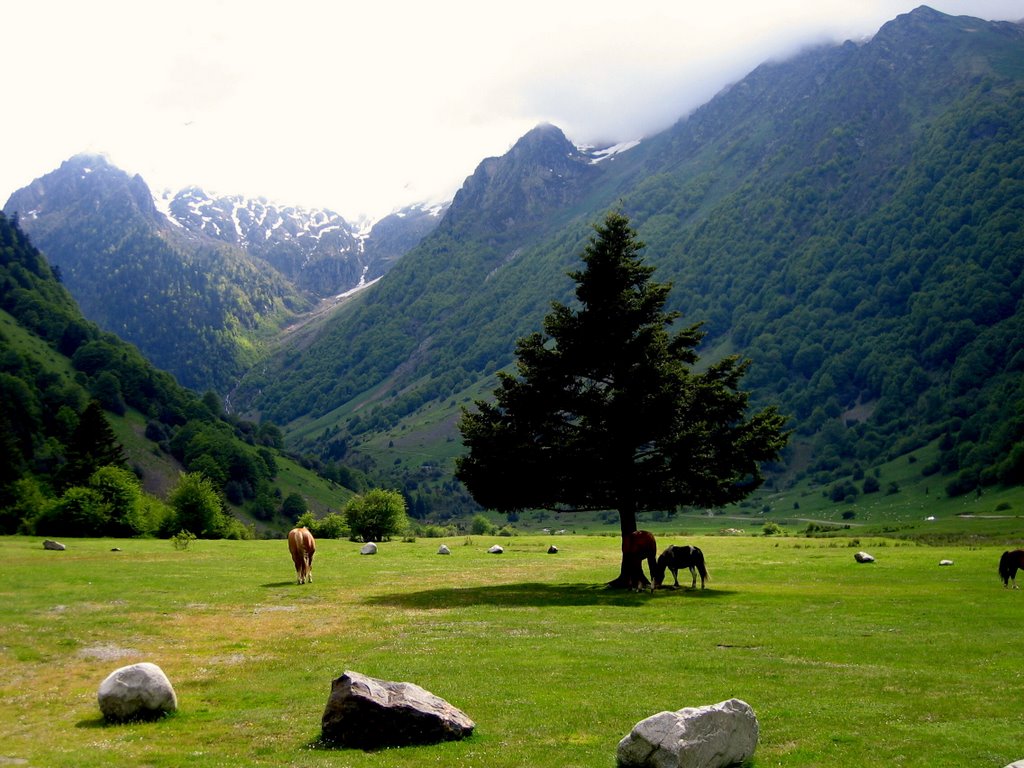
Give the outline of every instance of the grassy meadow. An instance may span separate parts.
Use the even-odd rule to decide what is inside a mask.
[[[384,543],[376,556],[359,556],[357,543],[320,541],[312,585],[297,585],[284,541],[199,541],[183,552],[160,540],[66,540],[67,552],[44,551],[41,538],[0,537],[0,766],[279,766],[396,767],[434,765],[523,768],[614,767],[616,744],[638,720],[660,711],[741,698],[753,706],[762,733],[752,766],[1002,766],[1024,756],[1021,635],[1024,591],[1004,590],[995,573],[1001,546],[926,546],[885,538],[834,539],[660,535],[658,544],[693,543],[704,549],[711,575],[707,591],[661,590],[652,595],[607,591],[602,585],[618,572],[618,539],[606,536],[523,536],[501,540],[505,555],[485,554],[496,538],[451,538],[451,556],[436,555],[441,539]],[[477,724],[475,735],[462,742],[370,752],[321,748],[318,728],[333,678],[350,669],[385,679],[415,682],[464,710]],[[115,667],[147,660],[162,666],[178,692],[179,712],[158,722],[106,726],[95,701],[99,684]],[[856,548],[875,554],[874,564],[856,564]]]

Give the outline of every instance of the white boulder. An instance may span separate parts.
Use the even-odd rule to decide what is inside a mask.
[[[450,555],[451,552],[448,546],[442,543],[438,549],[437,554],[442,555]]]
[[[501,554],[504,552],[503,548],[499,545],[495,544],[486,551],[491,554]]]
[[[160,667],[152,663],[144,662],[119,668],[110,674],[101,684],[98,691],[98,703],[104,718],[110,721],[121,722],[139,719],[152,719],[177,710],[177,698],[171,683]]]
[[[378,549],[376,543],[372,542],[368,542],[361,547],[360,552],[361,555],[373,555],[377,554]]]
[[[758,722],[750,705],[739,699],[734,698],[717,704],[694,708],[684,708],[674,712],[661,712],[637,723],[629,734],[618,745],[617,756],[619,768],[723,768],[741,763],[751,758],[757,744],[759,733]]]
[[[868,553],[863,551],[859,551],[853,555],[857,563],[870,563],[875,562],[875,558]]]

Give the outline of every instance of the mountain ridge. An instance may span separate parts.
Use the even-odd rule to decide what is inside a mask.
[[[676,284],[670,301],[687,319],[705,321],[707,355],[736,350],[754,362],[749,377],[756,401],[783,404],[816,461],[807,468],[824,482],[833,472],[949,435],[940,468],[955,491],[1016,476],[1014,428],[1000,438],[975,420],[965,432],[963,385],[956,385],[959,355],[974,356],[988,329],[1000,338],[1019,338],[1010,324],[998,329],[1021,296],[1020,280],[1008,280],[987,318],[964,302],[935,304],[953,288],[949,274],[1012,275],[1024,269],[1011,242],[1020,237],[1018,224],[994,255],[941,237],[946,217],[972,222],[975,238],[1000,237],[992,222],[1012,210],[1020,192],[1014,184],[995,194],[979,186],[976,199],[991,212],[971,214],[969,200],[946,199],[946,187],[975,188],[989,174],[1014,180],[1012,157],[1023,137],[1012,126],[1024,80],[1024,49],[1020,27],[940,14],[926,8],[897,17],[866,42],[816,47],[786,61],[763,65],[661,134],[648,138],[610,164],[567,175],[566,194],[545,194],[563,178],[539,173],[555,155],[572,170],[583,165],[550,126],[533,130],[503,157],[484,159],[453,202],[448,218],[360,301],[334,317],[302,358],[283,356],[243,382],[239,404],[294,426],[294,443],[313,453],[340,439],[399,483],[418,483],[414,452],[444,455],[445,447],[409,433],[435,430],[498,369],[510,364],[514,338],[536,329],[550,300],[566,300],[570,270],[592,223],[611,207],[625,211],[647,243],[657,279]],[[1012,392],[1012,362],[1000,355],[975,361],[994,388]],[[914,306],[978,329],[955,337],[920,326]],[[901,339],[907,333],[932,334],[938,351],[928,357]],[[528,190],[539,190],[537,208],[511,202]],[[978,396],[975,403],[991,416],[998,397]],[[936,208],[928,220],[912,210],[919,202]],[[384,446],[409,444],[408,461]],[[843,425],[842,413],[871,415]],[[1013,412],[1007,422],[1024,425],[1024,414]],[[957,160],[973,152],[977,168]]]
[[[130,176],[98,155],[77,155],[10,196],[3,211],[18,216],[22,227],[58,268],[86,316],[138,346],[158,366],[173,373],[185,385],[201,391],[208,388],[226,394],[263,352],[267,340],[321,299],[344,294],[382,276],[402,254],[436,226],[446,206],[412,206],[382,219],[368,232],[359,230],[332,211],[284,206],[232,196],[211,196],[194,186],[161,200],[161,207],[141,176]]]

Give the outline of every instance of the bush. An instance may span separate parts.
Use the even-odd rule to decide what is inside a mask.
[[[469,530],[472,535],[492,535],[496,532],[496,527],[485,515],[478,513],[472,518]]]
[[[351,537],[365,542],[380,541],[402,533],[409,528],[405,499],[399,492],[380,489],[374,489],[361,496],[353,497],[346,506],[344,512],[345,518]]]
[[[169,502],[174,512],[173,526],[179,530],[200,531],[196,535],[205,538],[222,538],[225,534],[225,528],[230,526],[228,516],[224,513],[222,503],[216,489],[210,479],[198,473],[183,473],[180,477],[177,485],[170,495]]]
[[[181,530],[171,538],[172,545],[176,550],[183,551],[188,549],[192,542],[193,542],[198,538],[193,534],[186,530]]]
[[[458,532],[456,526],[452,525],[446,526],[442,526],[434,524],[424,524],[414,526],[413,531],[416,536],[423,538],[443,538],[455,536]]]

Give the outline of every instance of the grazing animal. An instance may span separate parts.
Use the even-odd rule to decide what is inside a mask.
[[[627,582],[627,588],[638,591],[648,583],[643,571],[643,561],[647,560],[652,579],[651,585],[653,590],[653,581],[656,565],[657,544],[654,535],[647,531],[639,530],[623,536],[622,543],[623,567]]]
[[[1018,569],[1024,568],[1024,550],[1019,550],[1007,551],[1002,554],[999,565],[999,574],[1004,584],[1004,587],[1018,589],[1015,579]]]
[[[302,584],[306,582],[312,582],[312,563],[316,548],[314,537],[307,527],[293,528],[288,535],[289,549],[296,569],[298,584]]]
[[[657,559],[656,568],[652,570],[652,580],[654,588],[660,587],[664,580],[666,569],[670,570],[674,579],[674,588],[679,588],[678,575],[678,569],[689,568],[692,578],[691,589],[695,589],[698,571],[701,579],[701,589],[705,589],[705,581],[709,578],[702,550],[697,547],[687,545],[681,546],[669,545]]]

